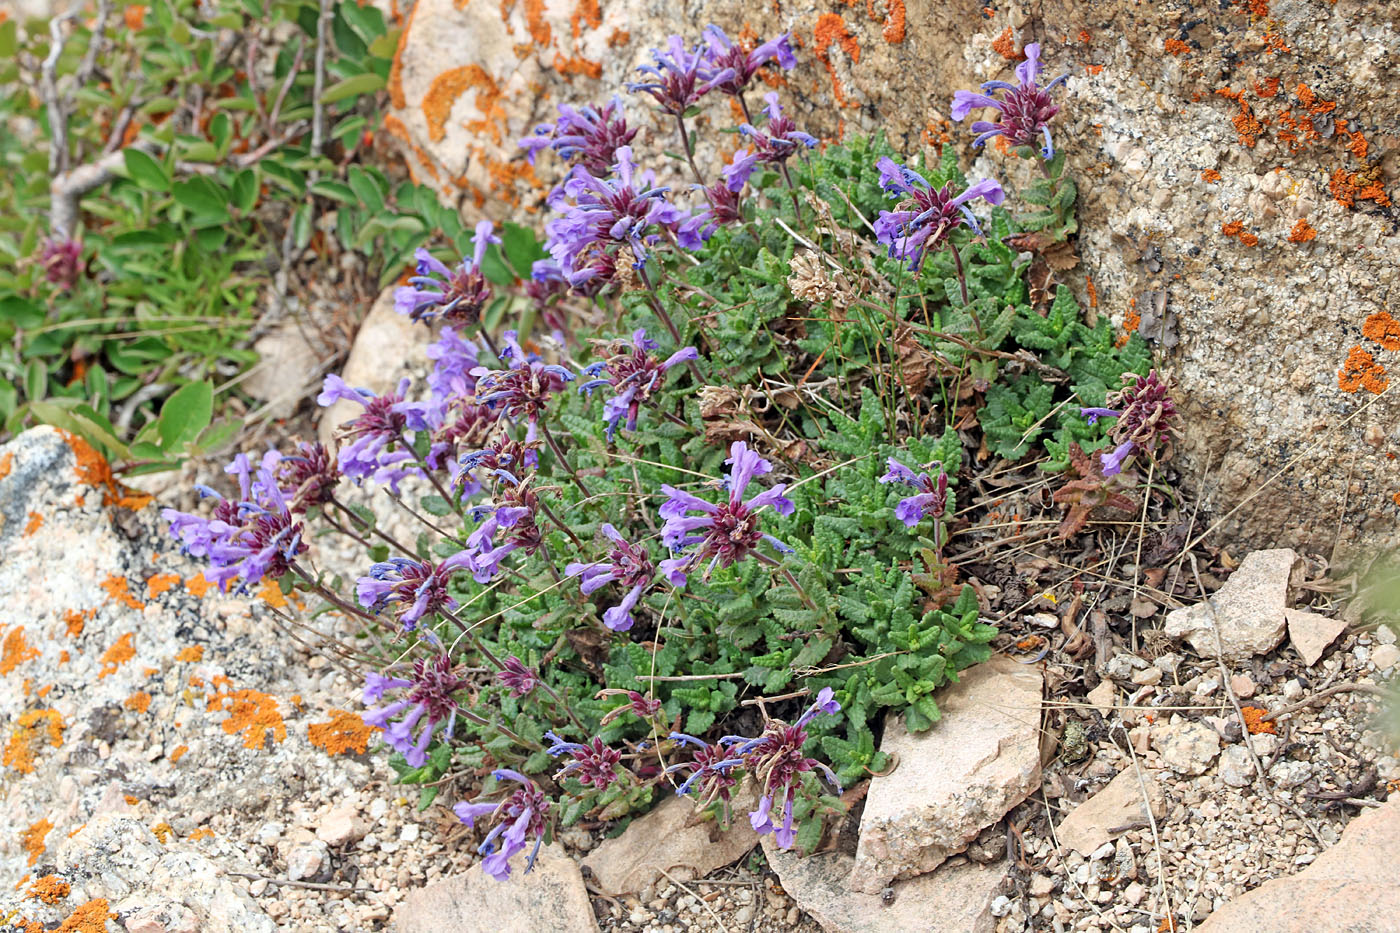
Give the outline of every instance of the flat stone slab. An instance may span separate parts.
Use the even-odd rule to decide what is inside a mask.
[[[1043,676],[1039,669],[1001,657],[963,671],[958,682],[937,697],[943,715],[941,721],[922,735],[910,735],[899,718],[888,723],[881,747],[887,754],[896,755],[899,763],[892,774],[872,779],[860,827],[860,839],[850,880],[852,890],[877,895],[893,878],[909,878],[932,870],[962,849],[984,828],[997,820],[1038,786],[1041,776],[1039,742],[1040,712]]]
[[[663,877],[663,870],[681,881],[702,877],[741,858],[758,844],[758,838],[746,815],[756,802],[749,784],[745,783],[733,797],[733,815],[728,830],[721,830],[713,820],[701,820],[692,798],[669,797],[649,813],[631,823],[620,836],[604,841],[581,862],[591,870],[600,888],[609,895],[617,896],[638,892],[648,884]]]
[[[500,882],[485,874],[479,862],[467,871],[408,894],[393,913],[397,933],[541,933],[545,931],[568,931],[572,933],[596,933],[598,927],[578,865],[557,845],[543,847],[532,871],[526,874],[517,866],[508,881]]]
[[[1159,783],[1151,771],[1143,771],[1141,784],[1135,770],[1130,767],[1120,773],[1107,785],[1093,796],[1079,804],[1056,829],[1057,836],[1062,845],[1072,848],[1086,858],[1100,847],[1135,824],[1146,824],[1148,820],[1148,801],[1154,817],[1161,818],[1165,812],[1165,802]],[[1147,799],[1143,794],[1143,783],[1147,789]]]
[[[980,865],[962,859],[942,866],[932,872],[892,884],[892,898],[852,891],[847,884],[856,860],[850,855],[834,852],[817,854],[804,858],[794,852],[778,850],[770,835],[763,837],[764,852],[787,893],[829,933],[929,933],[936,930],[963,933],[993,933],[996,925],[990,907],[1005,877],[1004,863]]]
[[[1400,886],[1395,877],[1395,857],[1400,851],[1400,800],[1393,799],[1380,808],[1366,810],[1347,826],[1338,842],[1298,875],[1274,879],[1230,902],[1196,928],[1199,933],[1335,933],[1379,933],[1400,929]]]
[[[1200,604],[1171,611],[1166,617],[1165,630],[1171,637],[1184,639],[1202,658],[1222,656],[1228,660],[1242,660],[1270,651],[1281,642],[1285,631],[1285,611],[1288,607],[1292,588],[1300,582],[1301,562],[1294,550],[1283,548],[1250,552],[1218,591]],[[1219,645],[1215,635],[1216,619],[1219,623]]]
[[[1319,660],[1326,649],[1332,643],[1346,630],[1347,624],[1344,619],[1334,619],[1320,614],[1302,610],[1288,609],[1285,613],[1288,633],[1291,645],[1298,653],[1305,665],[1311,666]]]

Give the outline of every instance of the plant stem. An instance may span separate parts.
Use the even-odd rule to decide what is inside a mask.
[[[972,318],[976,327],[979,338],[985,336],[980,319],[971,303],[964,269],[959,250],[950,240],[948,246],[952,253],[959,283],[962,301]]]
[[[542,500],[537,500],[540,510],[562,531],[568,536],[576,547],[583,548],[582,542],[572,530],[562,522],[547,504]]]
[[[681,333],[661,303],[655,285],[652,281],[644,265],[637,272],[647,290],[649,303],[657,316],[666,327],[672,336],[678,347],[683,344]],[[704,385],[704,380],[694,360],[687,360],[686,365],[698,385]]]
[[[778,570],[799,595],[809,609],[820,614],[820,610],[802,587],[790,570],[779,562],[764,554],[755,552],[754,556],[761,562]]]
[[[293,563],[289,569],[306,582],[311,590],[321,597],[342,610],[361,617],[367,620],[374,621],[376,617],[362,608],[350,604],[328,589],[315,581],[299,564]]]
[[[330,502],[352,519],[360,524],[366,530],[411,558],[417,559],[417,555],[412,551],[387,534],[381,531],[374,525],[366,521],[338,499],[333,497]]]
[[[546,421],[541,420],[537,422],[541,427],[547,443],[559,462],[570,475],[586,498],[591,496],[591,494],[579,475],[567,458],[564,452],[554,437]]]
[[[683,114],[676,114],[676,119],[687,161],[697,183],[703,188],[705,184],[696,164],[689,136],[686,128]]]
[[[798,226],[801,226],[803,222],[803,216],[797,196],[797,189],[792,179],[788,168],[785,162],[778,163],[782,175],[788,188],[794,209],[795,217]]]

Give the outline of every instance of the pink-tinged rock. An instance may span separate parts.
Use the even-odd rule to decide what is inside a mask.
[[[578,865],[556,844],[542,849],[532,872],[523,873],[523,864],[514,869],[509,881],[500,882],[485,874],[479,862],[467,871],[409,893],[393,912],[397,933],[541,933],[545,931],[567,931],[573,933],[597,933],[598,927]]]
[[[713,820],[703,819],[692,799],[670,796],[649,813],[634,822],[617,838],[605,840],[581,862],[591,870],[599,886],[605,893],[615,896],[638,892],[649,883],[663,877],[663,870],[680,881],[698,878],[732,863],[750,851],[759,841],[746,815],[755,803],[754,793],[746,783],[734,797],[731,826],[721,832]]]
[[[395,287],[391,286],[381,293],[362,323],[340,375],[348,385],[381,394],[395,389],[402,377],[417,375],[430,367],[425,348],[437,337],[428,328],[395,311],[393,298]],[[329,447],[333,444],[335,429],[364,410],[353,401],[339,400],[321,411],[318,432],[319,440]],[[319,394],[319,384],[311,394]]]
[[[1400,850],[1400,801],[1393,800],[1379,808],[1364,811],[1345,830],[1340,840],[1297,876],[1274,879],[1226,904],[1195,929],[1200,933],[1376,933],[1400,929],[1400,883],[1396,882],[1395,857]]]
[[[1165,812],[1165,801],[1159,784],[1152,772],[1143,770],[1141,783],[1136,770],[1130,767],[1120,773],[1107,785],[1092,797],[1078,805],[1057,828],[1057,836],[1061,844],[1077,851],[1086,858],[1105,843],[1131,828],[1148,825],[1148,801],[1154,817],[1161,818]],[[1146,799],[1142,791],[1146,785]]]
[[[763,837],[763,848],[770,865],[778,875],[784,890],[828,933],[928,933],[932,931],[956,931],[960,933],[993,933],[996,923],[989,909],[1005,877],[1004,863],[979,865],[961,858],[932,872],[892,884],[892,898],[853,891],[846,885],[856,860],[848,854],[833,851],[803,858],[794,852],[778,850],[771,835]]]
[[[1183,638],[1202,657],[1222,656],[1228,660],[1241,660],[1270,651],[1282,641],[1286,626],[1285,612],[1291,600],[1292,591],[1301,581],[1301,561],[1292,549],[1282,548],[1250,552],[1223,585],[1206,601],[1170,612],[1166,617],[1165,632],[1172,637]],[[1217,619],[1219,626],[1219,643],[1215,634]]]
[[[1347,624],[1344,619],[1334,619],[1317,613],[1289,608],[1285,613],[1289,638],[1292,646],[1298,653],[1305,665],[1311,666],[1319,660],[1326,649],[1346,630]]]
[[[881,747],[900,762],[892,774],[872,779],[862,819],[855,864],[849,880],[852,890],[875,894],[895,878],[906,879],[932,870],[962,849],[985,827],[996,821],[1037,787],[1040,781],[1039,731],[1042,678],[1040,670],[1001,657],[962,672],[959,682],[937,696],[943,719],[923,735],[910,735],[899,718],[889,721]]]

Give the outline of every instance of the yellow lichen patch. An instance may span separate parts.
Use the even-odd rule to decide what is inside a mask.
[[[1400,323],[1389,313],[1385,311],[1379,311],[1367,317],[1363,324],[1363,335],[1390,351],[1400,351]]]
[[[57,875],[49,874],[34,881],[25,897],[38,900],[43,903],[53,905],[66,898],[71,892],[71,885]]]
[[[163,821],[153,826],[151,830],[161,844],[166,844],[174,835],[174,829],[167,821]]]
[[[215,835],[213,831],[207,827],[198,827],[187,836],[190,841],[197,841],[208,838],[213,838]]]
[[[124,577],[117,575],[110,575],[100,584],[103,590],[107,592],[110,600],[119,602],[133,609],[144,609],[144,604],[135,598],[130,592],[128,582]]]
[[[208,699],[208,710],[213,711],[227,709],[230,715],[222,724],[223,730],[229,735],[242,733],[244,748],[261,750],[264,746],[269,733],[275,742],[281,743],[286,738],[286,727],[278,708],[276,697],[253,690],[244,689],[216,694]]]
[[[203,645],[191,645],[184,648],[175,656],[175,661],[183,663],[196,663],[202,661],[205,649]]]
[[[177,763],[189,750],[187,745],[182,744],[173,750],[170,756],[171,763]]]
[[[31,511],[28,514],[28,520],[22,532],[22,536],[28,537],[35,533],[42,525],[44,520],[42,515],[37,512]]]
[[[80,906],[52,932],[55,933],[105,933],[108,919],[116,921],[119,915],[110,911],[108,901],[99,897]]]
[[[124,708],[140,713],[146,713],[149,709],[152,699],[151,695],[147,692],[143,691],[137,691],[128,697],[123,704]]]
[[[28,855],[28,866],[34,866],[46,850],[45,838],[53,828],[53,824],[46,818],[41,818],[20,833],[20,846]]]
[[[135,654],[134,645],[134,633],[127,633],[122,636],[102,654],[99,660],[104,665],[98,676],[99,680],[116,672],[120,666],[133,658]]]
[[[308,728],[308,739],[312,745],[322,749],[330,756],[348,754],[352,752],[362,754],[367,751],[369,739],[378,729],[365,723],[358,714],[340,709],[329,710],[330,721],[325,723],[313,723]]]
[[[172,573],[156,574],[146,580],[148,599],[156,599],[182,581],[180,575]]]
[[[1388,387],[1388,379],[1384,367],[1377,363],[1372,355],[1358,345],[1351,348],[1342,368],[1338,373],[1338,386],[1343,392],[1354,393],[1363,389],[1377,395]]]
[[[53,747],[61,747],[64,727],[61,715],[55,709],[38,709],[24,712],[17,718],[15,727],[0,757],[0,763],[20,773],[33,773],[35,751],[46,743]]]
[[[17,626],[10,630],[0,645],[0,675],[7,675],[13,672],[18,665],[38,657],[39,653],[37,649],[32,648],[25,640],[23,626]]]
[[[213,583],[205,578],[202,573],[186,579],[185,584],[186,590],[197,598],[202,598],[208,591],[214,587]]]

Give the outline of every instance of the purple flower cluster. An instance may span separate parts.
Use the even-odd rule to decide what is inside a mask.
[[[366,478],[389,485],[396,495],[398,484],[404,477],[418,472],[417,468],[405,465],[416,458],[410,446],[411,432],[432,430],[441,411],[431,403],[406,401],[411,379],[403,378],[394,392],[377,396],[367,389],[350,387],[338,375],[328,374],[325,378],[323,390],[317,398],[318,405],[329,406],[338,400],[352,401],[363,407],[363,411],[338,429],[337,436],[342,443],[338,456],[340,471],[358,482]]]
[[[649,721],[661,711],[662,707],[661,701],[634,691],[614,688],[598,691],[597,697],[612,696],[627,696],[627,702],[610,710],[601,717],[599,725],[604,726],[628,712],[645,721]]]
[[[742,769],[758,782],[760,798],[756,809],[750,813],[751,826],[761,835],[772,832],[780,849],[790,848],[795,840],[794,805],[801,774],[815,770],[822,772],[839,793],[841,784],[827,766],[802,752],[808,738],[806,727],[819,713],[836,714],[841,708],[830,687],[820,690],[815,701],[793,725],[772,719],[759,737],[727,736],[712,744],[682,733],[672,733],[670,738],[684,745],[693,745],[696,750],[692,761],[669,767],[667,772],[689,768],[692,774],[677,790],[679,796],[699,787],[701,800],[708,804],[718,797],[728,801],[728,788],[736,782],[735,769]],[[774,824],[775,807],[781,814],[781,823]]]
[[[521,698],[532,692],[539,682],[539,676],[537,672],[523,663],[520,659],[514,656],[509,656],[502,663],[502,669],[497,675],[498,681],[505,686],[512,697]]]
[[[926,472],[916,473],[890,456],[887,460],[887,472],[878,479],[883,484],[898,483],[918,489],[917,494],[901,499],[895,510],[896,516],[909,528],[915,528],[924,517],[940,518],[947,506],[948,475],[940,467],[935,477]]]
[[[668,187],[656,187],[654,171],[638,169],[630,146],[618,147],[613,177],[596,177],[580,165],[574,167],[562,187],[563,197],[553,198],[551,206],[561,213],[547,224],[548,248],[561,273],[573,287],[583,286],[594,278],[611,278],[613,258],[602,260],[600,253],[610,256],[623,245],[631,249],[637,268],[647,261],[647,246],[657,239],[656,228],[672,229],[687,249],[699,245],[682,232],[690,215],[667,200]]]
[[[742,95],[760,69],[772,63],[785,70],[795,67],[796,59],[791,47],[789,32],[755,46],[748,43],[734,43],[720,27],[712,24],[704,29],[702,34],[706,45],[703,55],[714,74],[728,76],[711,78],[710,85],[713,89],[734,97]]]
[[[761,131],[746,122],[740,128],[740,133],[749,141],[749,145],[736,151],[731,162],[722,171],[727,188],[733,192],[739,193],[760,164],[782,165],[802,147],[813,148],[817,145],[817,139],[797,129],[795,123],[783,113],[777,94],[770,92],[765,99],[767,103],[764,109],[767,119],[765,130]]]
[[[567,753],[574,758],[554,775],[556,781],[573,775],[586,787],[603,790],[618,779],[617,767],[621,759],[621,752],[608,747],[599,737],[593,737],[586,743],[572,743],[562,739],[551,731],[545,731],[545,737],[553,744],[545,750],[552,758]]]
[[[39,254],[38,261],[43,268],[46,281],[57,286],[61,291],[73,288],[83,268],[81,260],[82,250],[81,244],[75,240],[65,239],[46,239]]]
[[[488,406],[500,416],[516,420],[525,419],[528,424],[527,440],[534,440],[538,419],[552,397],[561,392],[566,384],[574,379],[574,374],[564,367],[556,364],[546,364],[538,355],[527,353],[519,343],[515,330],[504,333],[505,347],[501,354],[509,368],[494,371],[481,366],[472,371],[476,379],[476,404]]]
[[[917,270],[929,253],[937,250],[957,227],[966,225],[975,231],[981,232],[966,202],[980,198],[993,205],[1001,204],[1005,196],[1001,186],[994,180],[988,179],[975,183],[960,193],[956,193],[951,182],[936,189],[919,173],[884,156],[878,162],[881,185],[890,197],[899,199],[898,210],[881,212],[874,225],[878,241],[888,246],[890,257],[909,260],[909,269]]]
[[[211,569],[204,575],[226,592],[233,580],[242,579],[241,587],[248,587],[269,576],[276,578],[287,573],[298,555],[307,550],[299,517],[293,510],[293,502],[278,482],[278,467],[282,458],[276,451],[267,451],[255,472],[246,454],[239,453],[224,470],[238,480],[239,494],[236,499],[226,499],[207,486],[197,487],[201,495],[218,499],[211,517],[206,517],[167,508],[162,513],[172,535],[179,539],[184,553],[209,560]]]
[[[473,507],[472,513],[481,523],[466,539],[469,565],[476,583],[487,583],[500,573],[502,560],[519,549],[527,554],[534,553],[543,544],[543,535],[535,521],[539,503],[532,486],[534,471],[517,474],[503,468],[497,468],[491,471],[498,480],[494,502]]]
[[[298,442],[297,453],[281,457],[277,465],[276,476],[278,484],[290,498],[292,512],[302,512],[311,507],[323,505],[333,500],[335,489],[339,482],[341,475],[338,462],[321,443]]]
[[[647,76],[647,80],[628,84],[627,89],[631,92],[643,92],[652,96],[664,113],[680,116],[697,103],[711,90],[737,80],[737,74],[732,67],[715,67],[710,54],[703,53],[700,44],[688,49],[681,35],[668,36],[665,50],[653,49],[654,65],[640,65],[637,70]]]
[[[576,163],[594,175],[606,174],[615,162],[619,147],[630,145],[638,130],[628,127],[620,98],[615,96],[601,108],[590,105],[577,108],[564,104],[558,106],[559,117],[554,124],[541,124],[536,127],[534,135],[522,138],[518,145],[526,150],[528,162],[533,165],[538,151],[551,148],[563,159]]]
[[[439,563],[397,557],[373,564],[368,574],[357,579],[357,594],[360,604],[378,614],[390,603],[398,603],[397,619],[406,631],[412,631],[425,616],[439,611],[444,607],[455,610],[457,603],[447,592],[447,583],[452,574],[462,569],[472,569],[471,555],[463,550]]]
[[[1170,393],[1170,383],[1154,369],[1146,377],[1131,373],[1123,373],[1124,386],[1107,398],[1109,407],[1093,407],[1080,409],[1090,425],[1103,416],[1118,419],[1109,435],[1117,445],[1114,450],[1101,455],[1104,476],[1111,476],[1121,472],[1124,462],[1138,450],[1150,451],[1169,439],[1176,408]]]
[[[493,233],[493,223],[484,219],[477,224],[473,240],[474,250],[470,263],[465,257],[454,270],[436,259],[426,249],[420,248],[416,251],[417,267],[408,284],[395,291],[395,308],[400,313],[408,315],[415,321],[439,318],[450,323],[472,325],[479,321],[482,312],[492,296],[492,288],[480,269],[487,247],[502,242]]]
[[[716,566],[728,567],[752,553],[762,539],[784,553],[791,553],[792,549],[759,529],[759,512],[770,507],[782,515],[790,515],[796,509],[792,501],[784,497],[785,484],[779,484],[744,501],[742,496],[754,478],[772,471],[771,463],[749,449],[744,441],[732,443],[729,458],[725,461],[731,468],[723,484],[729,493],[728,500],[716,504],[669,485],[663,485],[660,490],[669,497],[658,512],[665,521],[662,530],[662,541],[676,556],[661,562],[660,568],[674,586],[685,586],[688,571],[701,562],[709,561],[703,573],[706,579]],[[693,546],[695,550],[683,555],[678,553]],[[688,512],[700,512],[691,517]]]
[[[489,818],[497,823],[477,851],[486,856],[482,861],[483,870],[498,881],[508,880],[511,871],[510,860],[525,848],[528,838],[535,838],[534,846],[526,861],[525,873],[532,869],[542,843],[551,804],[546,796],[529,778],[517,771],[502,768],[491,772],[496,781],[511,780],[521,786],[497,802],[461,802],[453,806],[454,813],[469,827],[473,827],[477,819]]]
[[[451,739],[457,718],[458,706],[455,696],[466,684],[466,680],[455,674],[450,656],[443,654],[433,658],[415,660],[411,677],[398,677],[371,672],[367,675],[362,700],[367,706],[381,702],[388,690],[404,691],[399,699],[381,706],[373,706],[361,715],[367,725],[383,729],[385,741],[405,758],[410,767],[417,768],[426,764],[428,747],[438,725],[444,722],[443,739]]]
[[[589,393],[600,386],[611,386],[617,393],[604,404],[604,416],[608,440],[612,441],[619,425],[624,420],[628,431],[635,430],[640,407],[658,390],[667,372],[679,363],[697,359],[700,353],[693,347],[685,347],[663,360],[658,360],[649,353],[659,345],[646,336],[645,328],[633,332],[631,344],[605,361],[592,364],[584,369],[583,374],[592,378],[580,384],[579,391]]]
[[[615,582],[629,589],[621,603],[604,611],[603,620],[608,629],[620,632],[629,630],[634,623],[632,612],[641,596],[655,579],[656,568],[644,547],[627,541],[610,523],[603,523],[600,530],[613,544],[606,560],[587,563],[574,562],[566,565],[566,576],[581,576],[581,591],[588,596],[606,584]]]
[[[1026,59],[1016,67],[1017,84],[1001,81],[990,81],[982,85],[983,91],[1003,91],[1001,99],[980,92],[955,91],[951,113],[954,120],[963,121],[975,109],[990,108],[998,111],[1000,117],[996,122],[976,121],[970,128],[979,134],[972,144],[980,147],[993,137],[1002,136],[1014,147],[1033,145],[1039,137],[1042,141],[1041,156],[1048,160],[1054,155],[1048,124],[1060,108],[1051,99],[1049,92],[1067,79],[1068,75],[1062,75],[1043,87],[1037,84],[1041,69],[1039,58],[1041,49],[1037,42],[1025,46]]]

